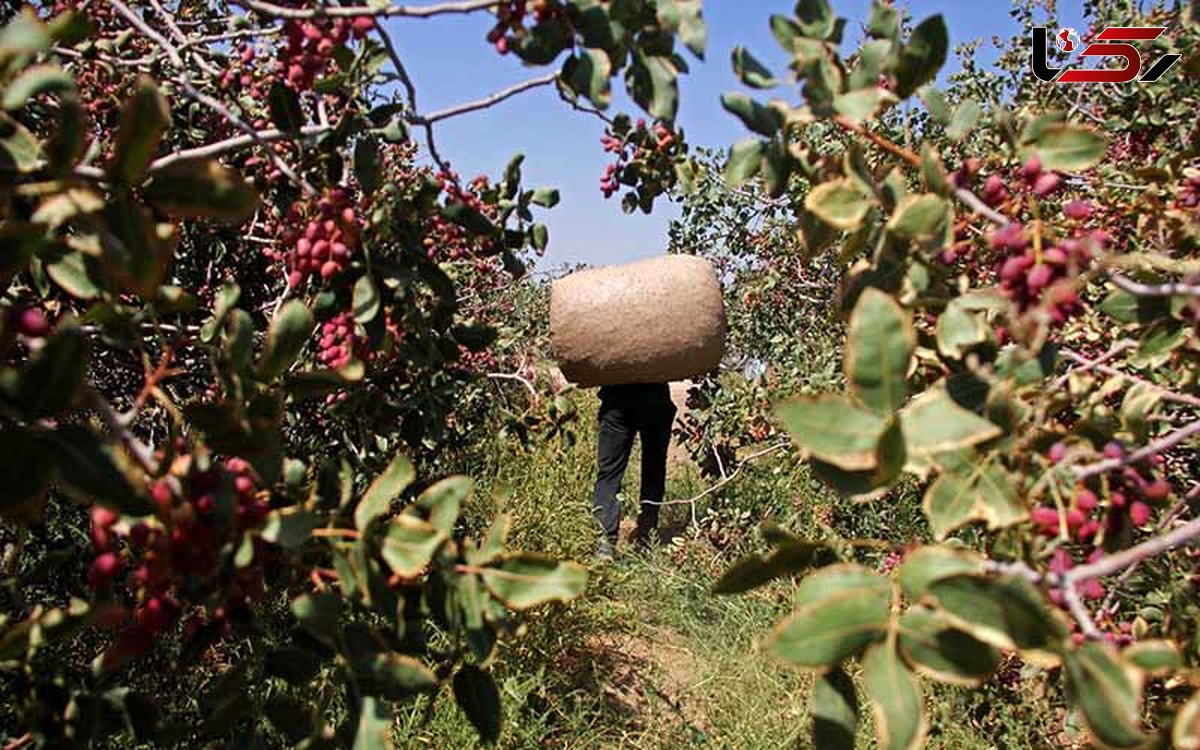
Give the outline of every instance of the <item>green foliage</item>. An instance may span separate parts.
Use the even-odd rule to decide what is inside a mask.
[[[560,557],[590,554],[595,532],[585,502],[593,445],[575,443],[580,401],[544,368],[546,286],[521,278],[551,239],[535,209],[556,206],[557,190],[523,186],[521,154],[496,178],[462,182],[435,151],[434,116],[418,112],[408,77],[380,19],[257,6],[230,20],[217,5],[185,3],[186,27],[112,3],[46,18],[27,8],[0,29],[0,280],[0,480],[0,659],[3,732],[47,746],[182,743],[384,747],[440,727],[443,747],[491,741],[542,747],[555,730],[601,747],[618,737],[585,724],[610,712],[582,696],[578,650],[616,620],[604,595],[579,606],[588,571]],[[843,55],[848,26],[827,0],[805,0],[767,21],[794,74],[794,102],[729,92],[720,102],[754,134],[723,154],[691,154],[675,123],[684,61],[675,40],[703,59],[708,35],[699,1],[570,2],[496,6],[490,44],[532,66],[556,65],[558,93],[579,110],[610,107],[615,76],[653,123],[604,114],[611,165],[600,186],[630,213],[675,190],[685,204],[670,249],[711,257],[726,283],[731,367],[696,384],[680,431],[695,461],[686,539],[599,583],[638,605],[618,615],[671,626],[745,690],[704,691],[712,716],[647,730],[753,748],[811,728],[816,746],[849,746],[872,727],[881,747],[963,746],[999,735],[1043,747],[1086,732],[1104,746],[1196,745],[1195,606],[1184,543],[1197,535],[1182,488],[1194,473],[1196,209],[1200,186],[1194,143],[1196,27],[1190,9],[1087,4],[1089,24],[1167,26],[1156,48],[1185,58],[1169,84],[1079,90],[1031,83],[1024,38],[1007,42],[995,70],[978,69],[972,42],[960,48],[961,71],[941,77],[951,44],[943,18],[910,19],[886,2],[872,3],[860,49]],[[768,633],[763,652],[821,674],[800,722],[772,723],[797,682],[745,657],[752,634]],[[730,60],[738,80],[756,91],[786,84],[740,45]],[[1012,674],[1034,683],[1054,722],[1030,721]],[[756,515],[806,529],[803,538],[766,525],[761,545],[745,528]],[[434,168],[416,166],[410,125],[423,132]],[[1019,26],[1057,26],[1016,4]]]
[[[0,28],[0,256],[5,294],[0,316],[0,519],[0,640],[3,704],[0,732],[48,746],[219,744],[392,747],[395,716],[448,685],[483,740],[500,734],[499,696],[490,671],[501,638],[516,635],[521,613],[577,598],[587,585],[584,567],[509,546],[507,517],[468,530],[473,484],[448,466],[485,424],[523,442],[565,441],[576,407],[549,379],[520,369],[545,335],[517,340],[540,326],[513,315],[519,279],[551,238],[535,212],[559,204],[557,189],[523,187],[519,154],[499,178],[464,182],[440,160],[429,120],[394,85],[408,76],[385,30],[371,15],[332,19],[302,4],[281,15],[270,3],[228,18],[223,5],[188,2],[156,14],[114,3],[52,15],[26,8]],[[707,35],[699,2],[610,6],[581,2],[501,23],[491,40],[529,63],[548,66],[566,53],[559,93],[606,108],[612,78],[623,74],[632,98],[659,121],[654,132],[619,114],[631,142],[655,143],[654,158],[631,162],[626,181],[647,213],[687,159],[682,134],[666,130],[678,107],[676,39],[702,57]],[[410,125],[427,128],[434,168],[418,166]],[[51,588],[38,582],[53,568],[61,579]],[[487,377],[511,369],[503,385]]]
[[[1028,39],[1010,40],[995,71],[979,69],[973,42],[959,48],[962,70],[934,89],[951,44],[942,17],[908,20],[888,3],[873,3],[860,49],[841,54],[842,26],[828,3],[798,3],[792,17],[772,16],[769,25],[800,81],[798,102],[776,99],[766,106],[739,92],[722,101],[757,137],[737,144],[719,169],[733,186],[716,208],[713,193],[692,192],[672,239],[680,250],[709,241],[713,258],[727,258],[732,337],[738,350],[757,351],[767,374],[742,380],[728,375],[702,384],[695,424],[685,431],[698,456],[711,452],[721,465],[786,429],[818,479],[839,493],[867,497],[893,511],[922,494],[920,532],[884,529],[879,539],[824,539],[746,557],[731,567],[716,590],[736,593],[786,575],[800,578],[796,607],[767,639],[774,654],[803,667],[838,670],[858,659],[881,747],[917,747],[949,730],[926,726],[921,678],[988,691],[1018,658],[1058,680],[1051,701],[1062,700],[1100,745],[1164,744],[1192,682],[1168,648],[1152,645],[1160,634],[1193,642],[1193,627],[1142,616],[1144,597],[1181,585],[1176,558],[1156,542],[1172,522],[1167,509],[1193,462],[1177,449],[1194,417],[1189,395],[1168,408],[1174,427],[1147,421],[1177,389],[1191,391],[1191,323],[1181,324],[1177,281],[1189,278],[1198,245],[1193,193],[1194,148],[1173,128],[1194,129],[1180,102],[1197,100],[1195,83],[1182,77],[1126,96],[1039,86],[1027,76]],[[894,578],[904,597],[804,600],[805,585],[824,580],[829,562],[861,563],[883,545],[901,562]],[[812,695],[821,741],[850,745],[856,723],[844,690],[823,682]],[[767,327],[738,316],[766,276],[792,299],[812,293],[812,277],[830,278],[825,302],[846,320],[780,301],[754,308]],[[1061,579],[1065,571],[1121,551],[1155,571],[1144,578],[1109,568],[1100,576]],[[740,48],[734,55],[735,72],[752,89],[777,82]],[[814,323],[819,332],[804,361],[784,357],[787,335],[806,337]],[[1196,50],[1195,27],[1175,28],[1160,50]],[[1103,4],[1087,4],[1094,28],[1129,23]],[[1163,696],[1145,683],[1145,669],[1180,686],[1179,695]],[[782,155],[773,172],[789,176],[782,191],[760,163],[767,152]],[[1047,25],[1029,5],[1013,10],[1023,28]],[[814,363],[841,360],[843,377],[814,375]],[[1145,16],[1163,24],[1179,20],[1178,8],[1157,7]],[[750,227],[716,235],[718,218]],[[1141,108],[1160,106],[1172,114],[1149,117]]]

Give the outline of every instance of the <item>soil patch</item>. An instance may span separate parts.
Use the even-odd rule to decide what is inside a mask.
[[[697,659],[686,646],[686,639],[674,630],[657,628],[650,633],[604,633],[589,639],[585,648],[593,655],[592,676],[610,709],[626,718],[632,727],[643,728],[654,722],[667,721],[681,728],[705,735],[711,734],[712,726],[704,714],[703,707],[691,698],[692,689],[703,680]]]

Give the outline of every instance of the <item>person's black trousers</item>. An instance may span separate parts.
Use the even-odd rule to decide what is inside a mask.
[[[637,537],[644,542],[658,525],[659,508],[665,494],[666,462],[672,427],[676,411],[667,384],[632,384],[602,388],[600,392],[598,451],[598,473],[594,498],[595,513],[603,531],[613,544],[617,541],[620,519],[620,506],[617,498],[628,462],[635,436],[640,436],[642,443],[640,513],[637,524]]]

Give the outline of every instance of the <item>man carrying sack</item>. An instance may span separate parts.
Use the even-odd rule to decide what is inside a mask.
[[[709,373],[718,366],[725,352],[726,321],[721,287],[711,263],[699,257],[673,255],[617,266],[579,271],[554,282],[551,292],[550,317],[553,350],[566,379],[583,387],[601,386],[600,401],[597,479],[593,501],[602,534],[597,555],[603,560],[613,559],[621,512],[617,498],[635,436],[642,440],[641,505],[634,542],[643,546],[653,538],[665,492],[666,459],[675,412],[667,383]]]
[[[669,386],[665,383],[603,386],[600,390],[597,481],[594,496],[594,508],[603,533],[597,556],[603,560],[612,560],[617,542],[620,522],[620,506],[617,495],[620,490],[635,436],[640,436],[642,448],[640,494],[641,503],[633,541],[638,548],[647,547],[657,530],[660,506],[664,498],[668,449],[676,408],[671,400]]]

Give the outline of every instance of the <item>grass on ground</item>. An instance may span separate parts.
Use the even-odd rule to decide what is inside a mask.
[[[704,747],[761,750],[811,747],[808,693],[812,678],[773,661],[756,645],[791,609],[792,583],[780,582],[744,596],[718,597],[710,594],[713,581],[757,538],[754,529],[767,516],[800,530],[823,522],[850,536],[891,535],[921,526],[919,503],[841,507],[790,461],[784,459],[746,473],[722,497],[701,508],[701,526],[645,554],[624,553],[616,564],[593,568],[587,592],[579,601],[533,613],[523,636],[503,645],[493,666],[501,689],[504,728],[499,747],[506,750],[630,748],[664,750]],[[500,508],[513,516],[513,546],[591,563],[597,538],[590,503],[595,462],[595,403],[584,403],[575,445],[557,448],[544,446],[526,452],[504,442],[469,472],[481,480],[476,498],[467,510],[467,527],[481,529]],[[1045,721],[1005,692],[999,702],[992,694],[928,687],[932,731],[928,747],[963,749],[1044,747]],[[397,729],[401,747],[474,748],[479,741],[449,695],[442,695],[400,714]],[[668,498],[690,498],[705,486],[690,465],[674,464],[669,478]],[[662,526],[677,532],[689,526],[687,506],[666,508]],[[865,706],[857,746],[874,747],[872,721]],[[627,498],[637,498],[636,453],[625,484]],[[634,508],[627,502],[626,525]]]

